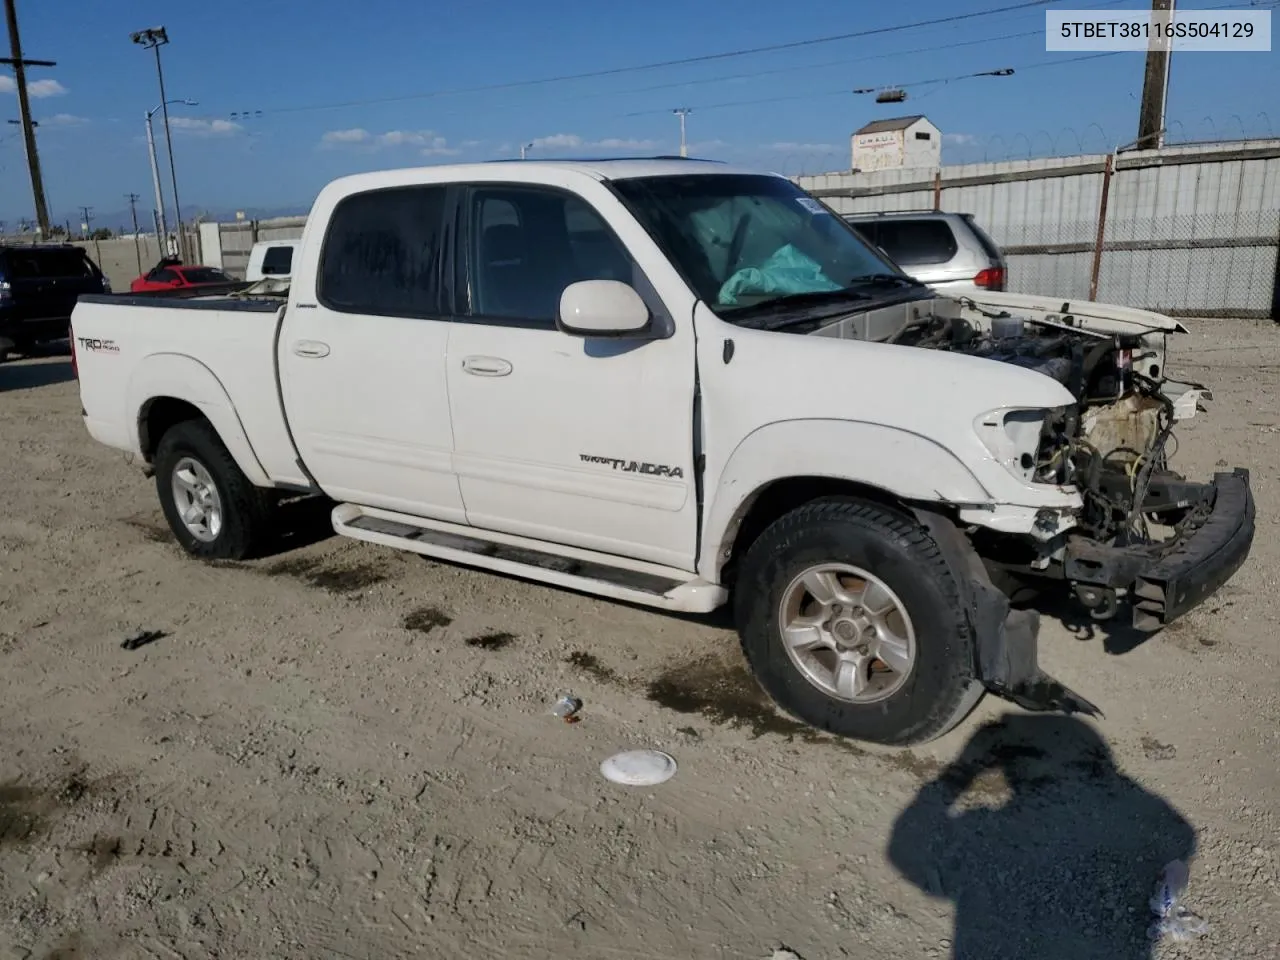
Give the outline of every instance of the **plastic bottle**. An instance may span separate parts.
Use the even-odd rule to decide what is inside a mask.
[[[1180,860],[1175,860],[1166,865],[1163,869],[1149,903],[1150,908],[1155,917],[1148,931],[1151,940],[1167,938],[1177,941],[1187,941],[1206,934],[1209,928],[1208,923],[1185,906],[1182,901],[1188,885],[1189,875],[1187,864]]]

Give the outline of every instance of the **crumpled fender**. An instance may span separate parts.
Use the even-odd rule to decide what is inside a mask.
[[[988,691],[1030,711],[1045,712],[1080,713],[1093,717],[1102,716],[1099,708],[1043,671],[1038,664],[1039,614],[1032,610],[1013,610],[1007,597],[992,582],[984,564],[965,536],[946,516],[926,508],[916,507],[912,511],[937,545],[959,586],[975,644],[974,675]]]
[[[991,496],[959,458],[933,440],[898,428],[844,419],[800,419],[774,422],[752,431],[736,447],[720,472],[708,502],[699,572],[714,582],[731,549],[738,526],[757,495],[772,482],[795,477],[824,477],[849,480],[883,490],[901,500],[958,504],[990,504]]]
[[[231,398],[214,373],[201,362],[187,355],[168,353],[156,353],[148,356],[138,363],[130,379],[127,390],[127,410],[135,412],[136,422],[134,437],[135,451],[141,455],[143,425],[152,401],[166,397],[185,401],[197,407],[212,425],[230,454],[250,482],[257,486],[268,487],[272,484],[253,450]]]

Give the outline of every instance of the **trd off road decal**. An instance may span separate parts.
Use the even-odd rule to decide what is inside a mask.
[[[119,352],[119,348],[113,340],[91,338],[77,337],[76,340],[81,349],[94,352]]]
[[[608,465],[616,472],[636,473],[653,476],[668,478],[683,478],[683,471],[681,467],[656,464],[623,459],[580,454],[581,461],[585,463]]]

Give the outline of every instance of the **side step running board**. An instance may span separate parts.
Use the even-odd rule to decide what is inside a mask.
[[[340,535],[398,549],[410,551],[441,560],[517,576],[591,594],[663,609],[695,613],[710,613],[728,600],[725,588],[677,569],[564,546],[553,546],[545,542],[350,504],[339,504],[332,512],[333,529]]]

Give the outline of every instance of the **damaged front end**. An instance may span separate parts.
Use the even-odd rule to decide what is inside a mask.
[[[1146,312],[1124,311],[1109,328],[1101,305],[1092,304],[1087,326],[1063,305],[1059,313],[1015,316],[998,305],[968,303],[958,318],[938,318],[903,337],[914,346],[960,352],[1033,369],[1064,384],[1076,402],[1029,417],[1023,424],[983,423],[985,429],[1016,438],[1021,451],[1016,462],[999,443],[988,443],[997,457],[1029,483],[1079,494],[1081,506],[1075,516],[1027,536],[969,522],[961,510],[958,526],[942,515],[931,515],[929,525],[936,538],[947,538],[951,560],[967,579],[969,611],[977,642],[976,673],[989,690],[1030,709],[1096,713],[1098,708],[1040,671],[1037,662],[1038,615],[1011,606],[1020,588],[1057,583],[1068,588],[1094,620],[1112,620],[1127,606],[1136,631],[1154,632],[1186,613],[1224,584],[1247,559],[1254,535],[1255,509],[1247,469],[1218,473],[1210,483],[1190,481],[1170,467],[1176,424],[1195,416],[1212,394],[1202,386],[1164,379],[1165,336],[1181,326],[1146,327]]]

